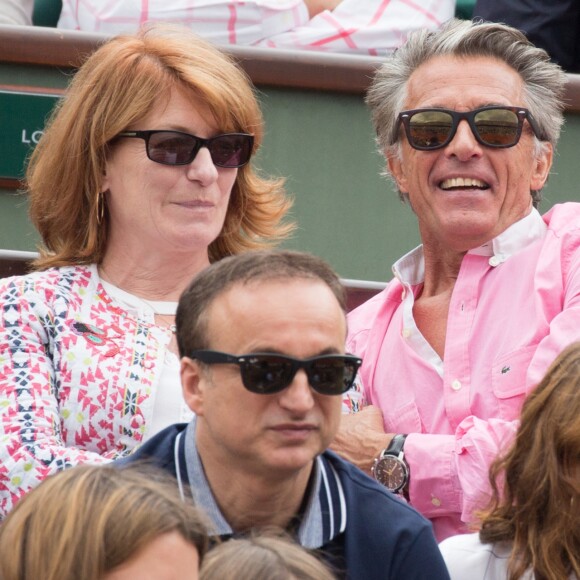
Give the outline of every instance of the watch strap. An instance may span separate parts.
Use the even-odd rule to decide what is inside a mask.
[[[392,439],[389,445],[383,452],[380,456],[391,455],[399,457],[403,451],[404,444],[407,436],[406,434],[396,434]]]

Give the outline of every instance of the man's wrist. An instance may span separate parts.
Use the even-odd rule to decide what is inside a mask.
[[[372,455],[366,455],[369,459],[369,464],[366,472],[372,475],[372,471],[373,467],[377,460],[381,455],[391,444],[394,434],[382,434],[377,438],[373,447],[373,451]]]

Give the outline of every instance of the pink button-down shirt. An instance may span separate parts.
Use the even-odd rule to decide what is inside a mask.
[[[484,507],[488,497],[488,467],[498,452],[504,450],[513,437],[524,398],[540,380],[551,362],[563,348],[580,337],[580,204],[568,203],[556,206],[542,218],[536,210],[484,246],[468,252],[463,259],[449,307],[444,360],[440,359],[417,329],[412,312],[414,298],[421,289],[424,277],[423,255],[421,246],[400,259],[393,268],[395,276],[385,290],[349,314],[348,351],[364,358],[359,375],[361,393],[354,389],[345,401],[352,412],[367,404],[377,405],[383,411],[385,432],[409,434],[405,444],[405,456],[411,471],[410,503],[432,521],[438,540],[467,530],[465,524],[473,520],[474,510]]]

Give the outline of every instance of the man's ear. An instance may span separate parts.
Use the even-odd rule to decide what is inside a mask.
[[[399,154],[393,151],[389,152],[385,151],[384,153],[389,171],[396,183],[399,191],[403,193],[408,193],[408,184],[402,161]]]
[[[553,157],[553,146],[549,143],[542,143],[542,151],[535,159],[534,166],[531,178],[530,188],[532,191],[537,190],[541,190],[544,186],[547,180],[552,165]]]
[[[203,395],[204,391],[202,383],[207,380],[204,376],[204,372],[199,362],[184,356],[180,363],[180,374],[183,394],[185,402],[194,413],[199,416],[203,416]]]

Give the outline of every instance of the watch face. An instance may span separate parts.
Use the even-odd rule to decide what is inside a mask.
[[[407,470],[404,464],[397,457],[391,456],[386,456],[376,461],[373,469],[373,473],[376,480],[392,491],[398,491],[403,488],[407,481]]]

